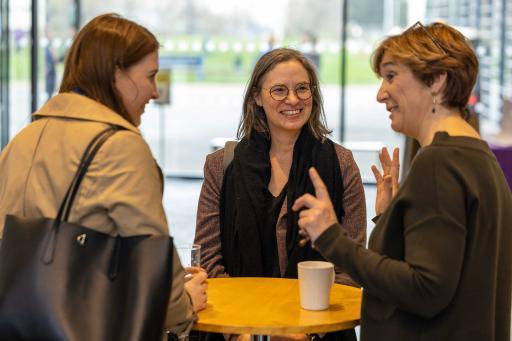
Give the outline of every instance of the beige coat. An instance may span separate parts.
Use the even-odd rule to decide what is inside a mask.
[[[23,129],[5,148],[0,155],[0,233],[3,233],[5,214],[32,217],[54,217],[76,170],[85,148],[95,135],[106,128],[108,124],[120,126],[126,129],[118,132],[108,139],[95,157],[81,185],[70,214],[69,221],[112,235],[131,236],[144,234],[169,235],[168,227],[162,203],[162,182],[158,167],[147,144],[136,127],[108,108],[82,95],[68,93],[55,96],[33,115],[37,119]],[[195,319],[190,298],[184,289],[184,271],[174,250],[173,283],[165,327],[180,335],[188,333]]]

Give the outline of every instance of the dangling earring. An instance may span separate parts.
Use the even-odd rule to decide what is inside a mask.
[[[432,110],[432,114],[435,114],[436,112],[436,102],[437,104],[436,95],[434,94],[432,94],[433,106]]]

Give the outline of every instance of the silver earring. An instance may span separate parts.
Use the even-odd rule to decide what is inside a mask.
[[[432,114],[435,114],[436,112],[436,102],[437,104],[436,95],[434,94],[432,94],[433,103]]]

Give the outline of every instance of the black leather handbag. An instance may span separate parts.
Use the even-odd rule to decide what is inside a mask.
[[[62,203],[55,219],[6,216],[2,245],[0,249],[0,340],[149,340],[161,340],[164,333],[164,322],[170,293],[172,276],[172,238],[168,236],[145,235],[130,237],[114,237],[67,221],[77,191],[91,161],[101,146],[118,128],[109,128],[96,136],[87,147],[78,169]]]

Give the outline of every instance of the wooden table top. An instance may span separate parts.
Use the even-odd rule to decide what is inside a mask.
[[[361,290],[353,287],[337,284],[333,285],[331,292],[329,309],[322,311],[310,311],[302,309],[299,302],[299,287],[297,279],[266,278],[214,278],[208,280],[208,308],[198,313],[199,319],[194,329],[202,331],[235,334],[246,333],[260,335],[269,335],[293,333],[321,333],[352,328],[359,324],[361,301]]]

